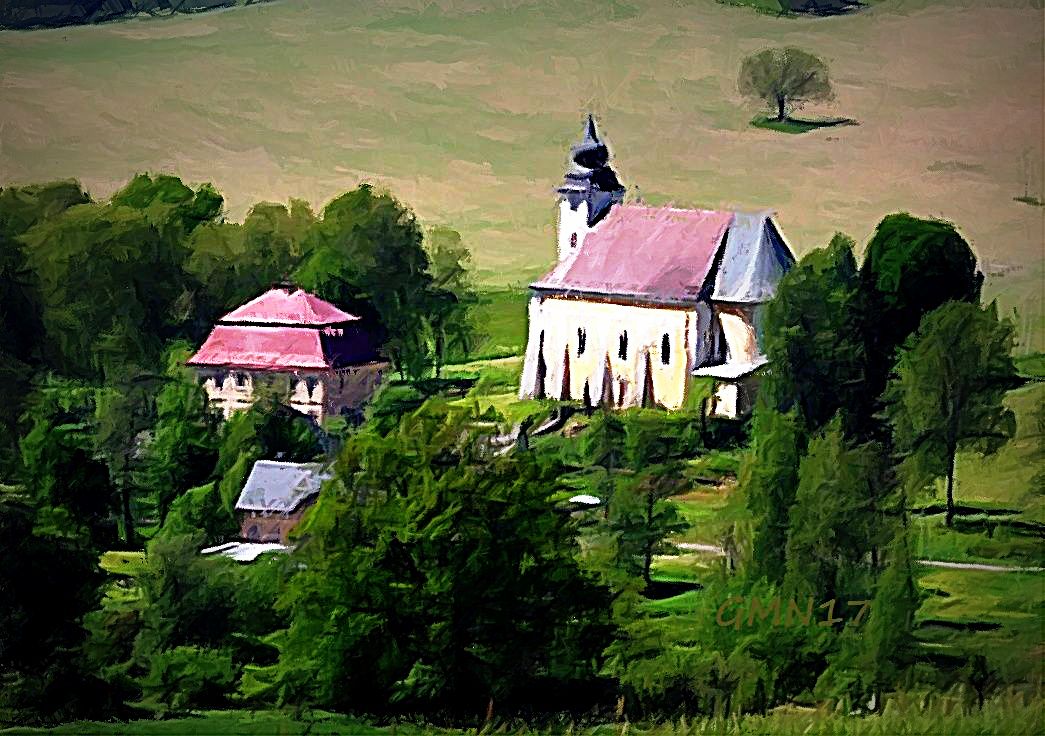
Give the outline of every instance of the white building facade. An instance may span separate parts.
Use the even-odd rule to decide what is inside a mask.
[[[530,288],[528,343],[520,390],[521,397],[548,398],[617,407],[652,406],[677,409],[687,405],[695,378],[710,378],[716,383],[708,413],[733,418],[745,415],[753,401],[758,372],[767,364],[759,342],[762,307],[774,294],[777,283],[795,259],[769,214],[648,207],[623,204],[624,189],[608,165],[609,154],[589,118],[584,140],[571,151],[572,165],[559,192],[558,263]]]

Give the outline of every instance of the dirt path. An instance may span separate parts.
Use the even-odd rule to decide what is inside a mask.
[[[918,564],[931,567],[966,570],[1000,572],[1045,572],[1045,567],[1033,567],[998,565],[979,563],[956,562],[933,560],[917,560]],[[703,552],[721,556],[725,555],[724,549],[716,545],[688,542],[681,542],[674,545],[681,550],[689,552]]]

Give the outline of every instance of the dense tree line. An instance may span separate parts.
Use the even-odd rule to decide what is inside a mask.
[[[4,0],[0,5],[0,28],[25,29],[96,23],[142,15],[159,16],[199,12],[238,5],[248,5],[265,0],[67,0],[63,2],[52,0]]]
[[[402,377],[411,381],[437,372],[450,357],[465,355],[475,334],[470,311],[476,300],[468,281],[467,254],[455,232],[441,227],[426,235],[412,214],[390,195],[364,185],[335,199],[318,215],[302,202],[256,205],[241,224],[223,220],[221,195],[207,184],[192,189],[173,176],[139,175],[105,201],[94,201],[75,181],[0,189],[0,384],[4,397],[0,420],[0,485],[4,522],[21,531],[3,536],[3,559],[18,558],[22,566],[4,580],[4,643],[0,650],[1,715],[35,712],[41,717],[58,717],[103,699],[74,697],[61,683],[75,683],[78,673],[51,673],[49,661],[72,663],[74,623],[98,603],[97,558],[103,550],[138,547],[142,536],[192,535],[202,544],[221,540],[234,532],[233,504],[253,461],[264,456],[307,460],[322,454],[315,429],[267,396],[255,408],[222,425],[206,408],[205,395],[184,364],[217,317],[283,280],[291,280],[364,316]],[[30,595],[24,586],[47,577],[53,563],[87,574],[62,586],[70,601],[52,611],[54,597]],[[174,648],[158,644],[119,664],[141,682],[145,657]],[[52,637],[37,637],[31,632],[50,616],[68,616]],[[41,640],[34,668],[18,641]],[[171,672],[185,665],[185,651],[170,660]]]
[[[460,400],[398,401],[396,392],[379,393],[362,426],[341,430],[336,448],[271,395],[221,424],[184,361],[216,316],[287,277],[378,324],[391,359],[407,379],[431,375],[472,338],[466,253],[452,230],[427,233],[395,199],[364,186],[335,199],[318,215],[302,203],[256,206],[241,224],[222,222],[220,196],[206,185],[195,190],[170,177],[138,177],[106,203],[95,203],[73,184],[0,191],[0,234],[4,321],[0,353],[18,413],[7,413],[0,519],[5,564],[0,576],[0,720],[24,721],[243,706],[313,708],[473,725],[496,719],[609,719],[761,711],[788,701],[834,699],[865,710],[926,674],[913,633],[919,597],[908,526],[911,503],[942,479],[953,512],[953,457],[960,448],[991,452],[1012,433],[1012,417],[1000,401],[1013,379],[1011,326],[979,302],[980,279],[970,248],[950,225],[897,214],[884,219],[858,263],[853,241],[841,235],[805,256],[784,278],[764,317],[765,345],[772,364],[753,416],[723,563],[705,575],[687,613],[667,616],[657,605],[667,594],[652,565],[686,526],[671,496],[688,489],[688,468],[710,450],[745,440],[690,413],[594,411],[579,438],[528,438],[525,423],[513,447],[494,440],[505,418]],[[296,550],[245,566],[198,555],[200,548],[235,534],[234,502],[255,460],[331,461],[333,475],[295,535]],[[135,580],[102,580],[96,562],[102,550],[138,547],[145,537],[145,563]],[[567,502],[580,485],[605,501],[595,510],[579,511]],[[61,588],[33,586],[60,568]],[[770,626],[774,614],[803,625]]]

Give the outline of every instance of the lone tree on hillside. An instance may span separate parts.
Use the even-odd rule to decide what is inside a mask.
[[[966,449],[985,455],[997,450],[1016,433],[1015,415],[1002,402],[1005,392],[1016,384],[1016,371],[1010,354],[1014,344],[1013,327],[1008,321],[999,320],[994,303],[984,308],[967,302],[951,301],[926,315],[916,333],[909,337],[901,351],[885,394],[886,414],[893,431],[896,448],[904,457],[900,470],[912,487],[923,487],[933,478],[946,477],[946,525],[951,527],[954,514],[955,457],[959,449]]]
[[[787,120],[788,114],[802,103],[809,101],[825,101],[834,98],[826,64],[818,57],[795,47],[765,49],[748,57],[742,63],[738,81],[740,92],[746,96],[762,100],[777,112],[776,120],[781,122]]]

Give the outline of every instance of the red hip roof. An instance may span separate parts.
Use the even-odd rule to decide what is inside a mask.
[[[225,315],[219,320],[226,323],[279,324],[309,326],[318,326],[336,324],[358,320],[359,317],[343,311],[332,304],[300,289],[295,289],[276,287]]]
[[[303,328],[229,325],[216,325],[201,348],[186,364],[196,366],[235,367],[253,369],[328,369],[330,365],[324,353],[319,330]]]

